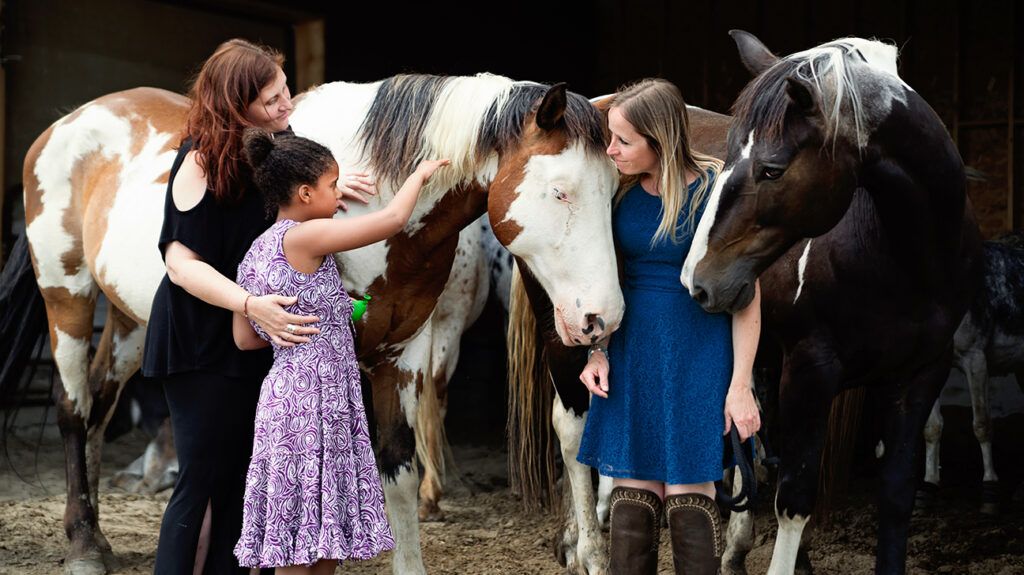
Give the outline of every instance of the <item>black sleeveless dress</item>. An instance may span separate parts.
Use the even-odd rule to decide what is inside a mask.
[[[262,379],[269,370],[272,360],[271,349],[242,351],[237,348],[232,338],[232,312],[206,303],[175,284],[165,275],[155,295],[147,328],[142,370],[148,377],[162,377],[190,371],[206,371],[227,376]],[[237,203],[218,202],[208,189],[197,206],[185,211],[177,210],[171,191],[174,179],[186,155],[193,146],[189,138],[182,143],[171,170],[166,195],[163,224],[159,240],[161,255],[170,242],[179,241],[227,278],[235,278],[238,266],[253,241],[273,223],[274,217],[266,215],[262,195],[250,188]]]

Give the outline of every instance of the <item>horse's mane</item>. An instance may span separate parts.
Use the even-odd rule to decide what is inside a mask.
[[[515,82],[507,78],[490,74],[466,77],[448,77],[428,75],[399,75],[382,82],[359,130],[363,158],[377,179],[398,186],[423,159],[450,158],[451,168],[441,171],[430,181],[434,190],[448,189],[474,179],[491,154],[514,146],[522,136],[523,122],[550,87],[530,82]],[[582,142],[590,152],[602,153],[604,148],[603,122],[599,112],[582,96],[568,92],[564,123],[568,144]]]
[[[736,119],[735,125],[745,129],[730,132],[730,138],[743,138],[755,127],[758,131],[758,137],[777,143],[782,135],[785,116],[790,101],[786,92],[786,79],[792,75],[805,80],[817,90],[821,108],[826,120],[826,133],[834,142],[843,128],[842,121],[846,113],[853,125],[853,136],[858,147],[863,147],[867,140],[864,117],[865,112],[859,83],[855,75],[857,68],[850,66],[851,61],[866,62],[895,75],[896,48],[881,42],[852,38],[838,40],[783,58],[752,80],[743,90],[731,110]],[[876,58],[883,60],[891,58],[891,62],[877,61]]]

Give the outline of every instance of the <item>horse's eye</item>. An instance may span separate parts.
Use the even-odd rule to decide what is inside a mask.
[[[556,188],[554,190],[554,195],[557,200],[565,202],[568,202],[568,195],[564,192]]]
[[[781,168],[769,167],[762,167],[762,178],[770,180],[774,180],[778,179],[784,174],[785,170]]]

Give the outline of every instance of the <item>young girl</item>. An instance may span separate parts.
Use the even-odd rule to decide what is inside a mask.
[[[338,167],[329,149],[308,139],[292,136],[272,136],[261,130],[249,130],[245,136],[245,153],[253,168],[254,182],[264,195],[268,210],[278,210],[277,222],[256,239],[238,267],[238,283],[255,296],[271,293],[294,294],[299,299],[289,312],[319,317],[319,333],[309,336],[309,342],[292,347],[274,346],[274,363],[262,386],[255,422],[254,444],[246,482],[242,532],[234,551],[242,567],[276,567],[279,575],[298,573],[332,574],[340,560],[367,559],[395,546],[385,515],[382,489],[369,438],[350,319],[352,303],[340,281],[333,254],[384,240],[401,230],[409,218],[423,184],[448,160],[422,162],[384,209],[345,221],[331,218],[339,208]],[[256,324],[235,313],[233,328],[235,344],[242,349],[266,346],[271,338]]]

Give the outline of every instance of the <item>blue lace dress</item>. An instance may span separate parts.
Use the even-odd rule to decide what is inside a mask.
[[[722,479],[724,403],[733,368],[731,314],[708,314],[692,299],[678,278],[703,207],[698,212],[693,229],[683,226],[684,236],[679,244],[666,239],[651,247],[651,242],[661,218],[661,198],[647,194],[639,184],[628,191],[613,214],[613,231],[618,252],[624,263],[625,312],[621,326],[612,336],[609,346],[610,366],[608,399],[594,396],[577,459],[611,477],[661,481],[672,484],[702,483]],[[681,226],[689,212],[688,202],[682,211]],[[690,197],[698,185],[699,180],[689,186]]]

